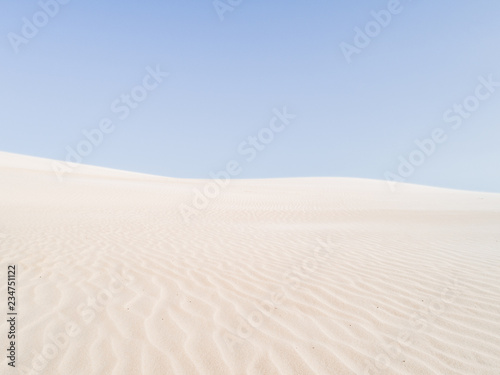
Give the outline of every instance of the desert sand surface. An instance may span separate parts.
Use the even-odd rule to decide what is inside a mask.
[[[0,359],[0,374],[103,375],[168,374],[329,374],[485,374],[500,375],[500,194],[459,191],[405,184],[396,184],[394,192],[385,181],[342,178],[310,178],[255,180],[233,180],[202,209],[195,208],[188,221],[180,208],[193,205],[194,189],[202,190],[210,181],[167,178],[80,165],[58,180],[50,160],[1,152],[0,159],[0,343],[3,354],[7,348],[7,265],[17,265],[17,318],[16,369],[9,368],[5,354]]]

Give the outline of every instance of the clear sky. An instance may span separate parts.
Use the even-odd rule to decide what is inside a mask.
[[[398,176],[411,183],[466,189],[500,192],[500,2],[489,0],[296,1],[232,0],[107,1],[45,0],[0,2],[0,99],[0,150],[62,160],[87,139],[82,132],[98,128],[102,121],[112,121],[86,155],[79,154],[82,163],[167,176],[204,178],[225,167],[228,161],[237,160],[243,168],[239,178],[334,176],[382,179]],[[426,153],[414,142],[435,136],[435,140],[420,145]],[[286,108],[288,120],[273,119]],[[258,144],[248,140],[256,135]]]

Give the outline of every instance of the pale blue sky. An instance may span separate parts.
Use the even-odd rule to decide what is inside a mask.
[[[234,158],[243,166],[242,178],[337,176],[383,179],[386,171],[397,174],[400,156],[407,157],[417,149],[413,141],[429,137],[436,128],[444,128],[448,139],[406,178],[406,182],[454,188],[500,192],[500,88],[480,89],[481,97],[487,96],[457,130],[443,120],[443,114],[475,93],[481,76],[500,83],[500,3],[489,0],[401,1],[386,27],[348,63],[340,47],[342,42],[354,44],[355,28],[364,29],[373,19],[372,11],[388,10],[389,1],[282,1],[244,0],[220,19],[211,1],[73,1],[63,5],[34,36],[15,50],[10,40],[14,32],[21,37],[25,20],[45,23],[39,2],[0,2],[1,51],[0,90],[0,150],[61,160],[84,139],[82,131],[97,128],[102,117],[111,119],[116,128],[88,155],[82,158],[82,163],[167,176],[205,178]],[[147,66],[170,73],[124,121],[110,109],[113,102],[142,82]],[[275,107],[297,115],[250,163],[236,150],[243,141],[269,125]]]

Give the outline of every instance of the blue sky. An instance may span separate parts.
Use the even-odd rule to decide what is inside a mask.
[[[85,139],[83,132],[98,128],[103,118],[111,120],[114,128],[84,157],[82,163],[167,176],[201,178],[224,168],[229,159],[241,162],[241,178],[336,176],[382,179],[395,176],[412,183],[464,189],[500,192],[500,88],[494,85],[500,81],[500,3],[489,0],[432,2],[423,0],[359,1],[298,1],[222,0],[217,6],[228,9],[220,18],[212,1],[68,1],[45,0],[21,2],[3,1],[0,5],[0,99],[0,150],[62,160]],[[295,117],[250,161],[237,149],[252,136],[261,133],[275,116],[274,110],[285,110]],[[110,107],[133,90],[147,95],[123,120]],[[169,73],[152,90],[137,89],[151,69]],[[422,152],[414,141],[430,138],[436,129],[443,129],[446,140]],[[412,156],[411,173],[398,173],[402,163]],[[26,20],[38,30],[34,36],[26,34]],[[341,46],[349,45],[357,51],[347,58]],[[457,107],[466,105],[458,128]],[[365,35],[355,41],[358,29]]]

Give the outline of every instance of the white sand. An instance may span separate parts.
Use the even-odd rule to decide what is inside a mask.
[[[18,315],[17,369],[11,372],[4,354],[0,359],[0,374],[103,375],[152,374],[500,374],[500,194],[474,193],[401,184],[394,194],[385,182],[358,179],[322,178],[234,181],[187,225],[180,214],[180,204],[191,204],[193,188],[203,188],[205,181],[166,178],[81,166],[59,183],[48,160],[0,153],[0,343],[3,354],[7,347],[7,264],[18,264]]]

